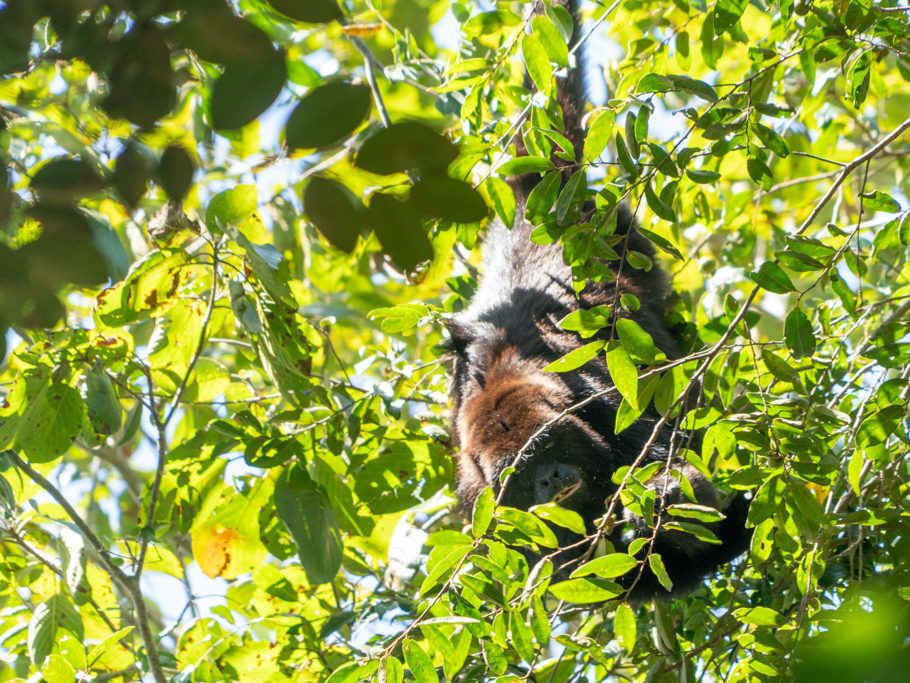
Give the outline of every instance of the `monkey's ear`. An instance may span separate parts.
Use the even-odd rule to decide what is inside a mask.
[[[453,352],[460,355],[464,353],[469,345],[477,336],[473,325],[469,323],[452,318],[443,321],[450,337],[439,344],[444,351]]]

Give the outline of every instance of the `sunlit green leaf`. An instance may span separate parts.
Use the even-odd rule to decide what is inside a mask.
[[[571,351],[562,357],[546,366],[543,370],[554,372],[566,372],[577,369],[597,356],[606,343],[605,341],[594,341]]]
[[[622,593],[622,588],[616,583],[602,579],[590,578],[575,578],[550,585],[549,592],[556,598],[567,602],[579,604],[601,602],[614,598]]]
[[[301,468],[293,466],[284,470],[275,485],[274,497],[276,513],[287,527],[297,545],[298,555],[310,581],[316,584],[331,581],[340,567],[343,549],[334,512],[329,505],[324,493]]]
[[[771,292],[782,294],[796,290],[788,275],[775,263],[771,261],[765,261],[757,270],[750,273],[750,277],[761,287]]]

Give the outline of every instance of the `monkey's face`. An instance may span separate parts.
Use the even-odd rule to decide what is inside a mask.
[[[453,434],[459,450],[456,455],[458,473],[457,490],[461,505],[469,512],[482,488],[490,486],[502,504],[527,510],[534,505],[553,502],[579,513],[593,532],[595,521],[605,512],[605,501],[616,490],[611,477],[621,462],[613,451],[617,445],[604,437],[596,420],[612,425],[615,412],[605,399],[595,402],[581,410],[573,410],[588,382],[578,373],[558,374],[542,370],[549,360],[562,354],[553,351],[528,353],[526,349],[495,334],[468,342],[456,354],[453,388]],[[561,546],[576,544],[582,538],[563,529],[555,529]],[[514,469],[502,491],[503,473],[510,467]],[[606,373],[606,367],[594,371]]]

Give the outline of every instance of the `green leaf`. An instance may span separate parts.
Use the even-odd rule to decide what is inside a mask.
[[[763,143],[765,147],[781,157],[789,156],[790,150],[789,146],[786,142],[780,135],[770,128],[759,123],[752,124],[752,129]]]
[[[341,565],[343,546],[335,515],[322,488],[318,486],[301,466],[293,465],[283,470],[275,484],[274,495],[275,511],[292,536],[297,547],[298,556],[310,582],[314,584],[327,583],[335,577]]]
[[[85,378],[86,389],[85,400],[88,418],[93,430],[100,435],[109,435],[119,430],[122,423],[122,408],[112,382],[105,372],[93,370],[86,373]]]
[[[577,369],[597,356],[600,351],[606,345],[606,341],[598,340],[575,349],[557,360],[552,362],[544,368],[545,371],[556,372],[565,372]]]
[[[695,95],[709,102],[717,102],[719,98],[713,87],[703,82],[684,75],[668,75],[667,77],[673,85],[675,89]]]
[[[782,626],[786,621],[783,616],[774,610],[767,607],[758,606],[756,607],[744,607],[734,610],[733,615],[742,623],[757,626]]]
[[[255,185],[238,185],[216,195],[209,203],[206,213],[205,219],[211,230],[217,230],[221,227],[228,224],[237,224],[256,210],[258,203],[258,192]]]
[[[895,213],[901,210],[899,203],[888,194],[879,190],[875,190],[871,192],[861,193],[864,207],[871,211],[879,211],[891,213]]]
[[[674,210],[660,198],[656,195],[651,182],[645,183],[645,195],[647,203],[650,209],[659,217],[670,222],[674,223],[678,220]]]
[[[714,33],[718,36],[738,23],[748,3],[748,0],[718,0],[714,10]]]
[[[677,259],[682,261],[685,260],[683,256],[675,246],[668,240],[662,236],[652,231],[639,226],[638,226],[636,230],[659,248]]]
[[[40,667],[53,650],[57,640],[64,634],[60,631],[66,631],[73,635],[77,641],[83,641],[84,629],[81,617],[67,597],[62,594],[55,594],[36,607],[29,622],[27,644],[29,656],[35,666]]]
[[[628,349],[624,346],[617,345],[607,351],[606,358],[611,379],[622,397],[637,407],[638,377],[637,369],[632,359]]]
[[[517,609],[509,611],[509,624],[513,647],[523,660],[529,662],[533,662],[536,649],[532,641],[533,634],[530,627],[526,622],[519,611]]]
[[[899,239],[902,245],[910,245],[910,211],[904,214],[901,220],[899,228]]]
[[[553,532],[546,524],[529,512],[501,505],[495,512],[496,517],[511,524],[535,542],[543,546],[552,548],[558,546],[558,542]]]
[[[418,683],[438,683],[439,679],[436,670],[430,658],[423,649],[414,640],[406,639],[402,646],[404,656],[408,669]]]
[[[67,384],[53,381],[53,375],[48,367],[41,365],[33,370],[26,371],[18,379],[11,392],[4,397],[4,406],[0,413],[0,452],[12,448],[19,448],[31,463],[53,462],[67,451],[81,428],[85,410],[85,406],[79,392]]]
[[[332,180],[316,176],[312,178],[307,185],[303,199],[305,211],[310,220],[327,240],[335,247],[347,253],[353,252],[358,236],[365,227],[365,209],[360,201],[342,185]]]
[[[569,212],[583,200],[586,187],[586,174],[584,169],[580,169],[572,175],[560,193],[556,205],[556,214],[557,222],[561,224],[565,224],[567,220],[572,218]]]
[[[449,140],[422,123],[410,121],[394,124],[377,132],[364,142],[354,159],[355,165],[372,173],[388,174],[416,169],[433,172],[442,172],[458,155],[458,148]]]
[[[626,260],[630,266],[638,270],[650,271],[653,266],[653,262],[651,258],[645,254],[637,251],[628,251],[626,254]],[[638,307],[634,307],[633,310],[638,310]]]
[[[558,324],[562,329],[579,332],[581,338],[589,338],[605,327],[609,325],[611,314],[611,307],[607,305],[601,305],[586,309],[581,309],[573,311],[560,320]]]
[[[105,187],[105,183],[90,164],[85,161],[66,157],[52,159],[42,164],[34,174],[29,184],[31,189],[37,193],[42,202],[48,205],[70,204],[78,201],[81,197],[98,192]]]
[[[551,627],[549,619],[549,615],[540,596],[536,593],[531,596],[531,607],[529,611],[530,623],[535,638],[541,647],[546,647],[549,643],[551,632]]]
[[[634,130],[636,139],[641,143],[646,141],[648,134],[648,124],[651,111],[647,106],[641,106],[635,120]]]
[[[492,520],[495,503],[493,492],[490,487],[485,487],[475,500],[472,518],[472,534],[474,538],[480,538],[485,534],[489,527]]]
[[[772,352],[767,346],[762,349],[762,359],[768,369],[776,378],[789,383],[796,384],[800,381],[796,369],[792,367],[784,360]]]
[[[498,174],[507,176],[510,175],[520,175],[528,173],[542,173],[553,169],[556,165],[549,159],[538,156],[520,156],[512,159],[500,165],[496,170]]]
[[[535,16],[532,21],[533,32],[543,46],[550,61],[561,67],[569,67],[569,54],[567,42],[560,33],[559,29],[549,17],[545,16]]]
[[[756,526],[773,515],[778,506],[785,485],[779,476],[773,475],[766,479],[756,492],[750,505],[747,519],[749,526]]]
[[[621,603],[617,607],[613,622],[614,630],[614,634],[620,645],[628,654],[634,652],[637,634],[635,614],[632,608],[626,603]]]
[[[119,57],[108,74],[108,93],[102,104],[112,116],[126,119],[143,128],[151,128],[161,118],[167,115],[173,108],[177,100],[174,69],[171,63],[171,54],[163,29],[152,23],[136,24],[132,30],[117,42],[117,52]]]
[[[509,227],[513,226],[515,221],[516,205],[515,194],[509,185],[499,177],[491,176],[482,184],[481,189],[485,192],[489,204],[492,206],[503,225]]]
[[[634,112],[628,111],[624,121],[625,141],[629,152],[632,158],[637,159],[640,155],[640,142],[636,136],[636,116]]]
[[[797,481],[791,481],[786,490],[787,497],[792,500],[801,517],[812,527],[819,528],[825,524],[825,512],[820,502],[807,487],[804,483]]]
[[[632,425],[641,415],[648,403],[642,401],[638,396],[634,404],[624,397],[617,411],[614,426],[614,433],[619,434]]]
[[[638,93],[664,92],[673,88],[672,84],[667,77],[653,73],[649,73],[639,80],[636,89]]]
[[[854,107],[859,108],[863,103],[868,95],[870,80],[870,69],[874,53],[870,50],[866,50],[859,55],[852,63],[847,70],[845,83],[848,94]]]
[[[801,358],[810,356],[815,352],[816,340],[810,320],[800,309],[796,308],[786,316],[784,328],[786,344],[795,358]]]
[[[326,683],[357,683],[362,680],[366,679],[378,669],[380,664],[380,659],[374,659],[365,663],[357,661],[347,663],[335,669],[330,676],[326,679]]]
[[[390,195],[378,193],[372,196],[367,213],[367,222],[374,230],[382,246],[385,253],[389,255],[398,267],[405,272],[412,272],[418,264],[433,258],[433,249],[417,213],[410,204],[400,202]]]
[[[712,184],[721,178],[720,173],[712,171],[692,169],[686,169],[686,175],[694,182],[700,184]]]
[[[660,555],[652,552],[648,557],[649,566],[661,585],[668,591],[672,590],[673,583],[666,571],[664,564]]]
[[[614,578],[622,576],[638,566],[638,561],[630,555],[623,553],[613,553],[593,559],[575,569],[571,575],[572,579],[592,575],[596,575],[602,578]]]
[[[387,334],[411,334],[421,325],[430,319],[430,309],[424,304],[400,304],[396,306],[373,309],[368,315],[369,319],[380,320],[380,329]]]
[[[768,291],[780,294],[784,294],[795,290],[795,287],[787,274],[775,263],[771,261],[766,261],[760,265],[759,269],[750,273],[750,277],[757,284]]]
[[[37,8],[26,2],[6,2],[0,12],[0,74],[9,74],[27,70],[29,63],[29,50],[35,22],[40,18],[37,12]]]
[[[290,116],[286,125],[285,134],[286,143],[291,148],[322,148],[341,142],[360,126],[369,115],[372,101],[371,91],[368,86],[343,82],[334,82],[320,86],[309,91],[300,101]]]
[[[824,264],[810,256],[797,251],[791,251],[777,250],[774,254],[778,261],[791,270],[798,272],[815,272],[824,268]]]
[[[698,540],[704,543],[720,545],[721,541],[717,537],[710,529],[703,525],[696,523],[672,520],[666,522],[663,527],[669,531],[672,531],[691,534]]]
[[[212,127],[218,129],[232,129],[241,127],[255,120],[275,101],[285,84],[287,73],[284,53],[279,50],[271,50],[264,59],[245,63],[235,62],[227,64],[224,71],[213,86],[210,104]]]
[[[87,656],[87,662],[90,667],[94,666],[95,662],[101,658],[115,644],[121,641],[123,638],[134,630],[135,626],[126,626],[108,635],[102,640],[91,648]]]
[[[770,189],[773,183],[773,175],[770,169],[764,161],[755,157],[750,157],[747,161],[747,170],[751,178],[765,190]]]
[[[619,339],[635,360],[640,359],[646,362],[653,363],[665,359],[665,354],[656,348],[652,336],[633,320],[628,318],[621,318],[615,323]]]
[[[557,599],[576,604],[597,603],[612,599],[620,595],[624,591],[620,585],[607,580],[595,578],[575,578],[550,585],[548,590]]]
[[[848,464],[848,481],[853,491],[856,495],[860,495],[862,488],[862,471],[865,464],[865,458],[861,449],[856,449],[850,457]]]
[[[628,174],[634,178],[638,177],[640,170],[633,159],[621,133],[617,132],[616,137],[617,156],[621,166]]]
[[[545,219],[556,201],[560,187],[562,176],[558,171],[551,171],[535,186],[528,197],[525,208],[525,217],[533,224],[538,224]]]
[[[195,165],[188,152],[182,146],[172,145],[167,148],[161,156],[155,176],[156,181],[173,201],[180,201],[185,197],[192,185]]]
[[[313,23],[323,23],[343,18],[342,13],[335,0],[307,0],[303,2],[296,0],[266,0],[270,5],[280,12],[295,20]]]
[[[461,546],[444,546],[433,550],[427,562],[427,575],[420,587],[419,594],[424,596],[451,572],[473,548],[469,545]]]
[[[499,31],[505,27],[517,25],[522,20],[519,16],[508,10],[501,9],[499,10],[479,13],[471,17],[464,24],[462,29],[466,36],[473,37],[495,33]]]
[[[417,181],[411,190],[411,200],[414,206],[425,215],[460,223],[471,223],[483,220],[487,215],[488,209],[479,192],[468,183],[442,175],[429,175]]]
[[[673,178],[679,178],[679,171],[676,164],[673,159],[671,154],[664,149],[659,145],[655,143],[648,143],[648,148],[651,152],[654,161],[654,165],[661,174]],[[668,183],[662,192],[662,196],[667,188],[671,185]]]
[[[532,34],[525,34],[521,41],[521,50],[526,69],[528,74],[539,91],[549,96],[551,92],[552,82],[552,68],[546,52],[539,38]]]
[[[384,680],[388,683],[402,683],[404,675],[404,670],[400,661],[394,657],[386,657],[381,660],[381,665],[384,671]]]
[[[541,519],[555,525],[563,527],[579,534],[586,534],[585,522],[579,513],[562,507],[555,503],[550,502],[548,503],[532,506],[528,511]]]
[[[692,503],[681,503],[668,506],[667,511],[672,516],[695,519],[702,522],[709,523],[717,522],[721,521],[725,518],[724,514],[715,508],[708,506],[700,505]]]
[[[150,177],[150,169],[144,156],[135,145],[129,143],[117,157],[112,178],[112,185],[122,201],[131,208],[135,208],[147,191]]]
[[[586,161],[593,162],[602,154],[610,138],[615,120],[615,113],[608,109],[599,109],[591,113],[588,117],[588,128],[584,144],[584,157]]]

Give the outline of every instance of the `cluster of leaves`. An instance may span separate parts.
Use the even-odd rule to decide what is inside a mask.
[[[0,331],[0,448],[0,680],[360,681],[684,679],[827,679],[831,671],[899,677],[908,670],[908,402],[910,395],[910,219],[906,200],[910,90],[910,12],[899,2],[627,2],[582,7],[586,40],[615,41],[625,56],[602,69],[609,98],[587,114],[584,149],[575,150],[554,97],[557,82],[580,56],[567,46],[573,19],[559,6],[525,18],[524,3],[388,2],[167,0],[118,3],[8,0],[0,9]],[[648,569],[669,585],[658,556],[618,553],[596,535],[586,561],[567,577],[554,573],[556,529],[582,530],[579,517],[550,503],[527,512],[498,505],[490,490],[480,496],[468,528],[448,495],[452,474],[444,420],[445,374],[435,351],[441,318],[464,306],[474,286],[479,231],[495,216],[508,224],[523,210],[539,243],[561,242],[577,286],[611,277],[605,259],[646,272],[653,262],[612,231],[620,202],[630,207],[673,278],[675,318],[690,355],[669,362],[631,320],[551,366],[569,371],[603,352],[621,396],[618,431],[653,404],[665,423],[703,434],[676,452],[724,487],[754,492],[748,519],[755,530],[749,556],[690,595],[665,604],[630,606],[618,579]],[[617,471],[618,502],[657,519],[647,469]],[[631,311],[649,303],[627,294],[608,309],[574,314],[562,325],[592,337],[621,306]],[[665,510],[674,529],[703,534],[717,513],[687,503]],[[505,177],[541,173],[527,206],[517,207]],[[528,156],[513,156],[518,135]]]

